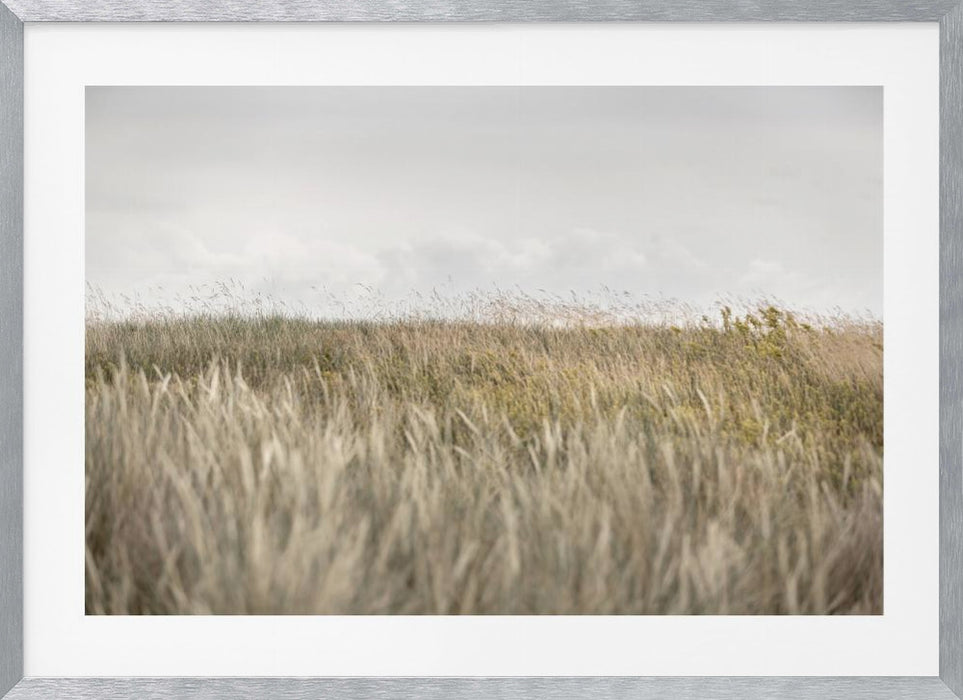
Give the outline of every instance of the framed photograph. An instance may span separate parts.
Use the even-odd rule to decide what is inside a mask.
[[[963,388],[961,384],[963,243],[963,10],[959,0],[774,3],[450,3],[261,3],[245,7],[143,1],[134,3],[5,2],[0,12],[0,697],[581,697],[963,698]]]

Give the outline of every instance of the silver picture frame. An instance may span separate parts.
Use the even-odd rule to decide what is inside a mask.
[[[0,697],[16,700],[40,698],[348,698],[530,698],[813,698],[897,698],[934,700],[963,697],[963,0],[525,0],[262,0],[256,3],[195,0],[0,0]],[[25,678],[23,647],[23,331],[24,23],[44,22],[630,22],[653,21],[718,22],[776,21],[879,22],[939,22],[940,38],[940,408],[939,677],[855,677],[421,678],[74,678]]]

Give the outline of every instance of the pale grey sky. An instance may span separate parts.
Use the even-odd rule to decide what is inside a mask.
[[[87,281],[107,294],[139,296],[144,302],[190,295],[190,287],[230,280],[319,314],[333,313],[319,290],[350,297],[364,284],[394,299],[440,287],[445,293],[494,288],[581,295],[606,287],[635,296],[666,296],[705,306],[722,296],[774,296],[791,305],[821,311],[835,308],[882,317],[882,88],[522,87],[224,88],[90,87],[86,89]]]

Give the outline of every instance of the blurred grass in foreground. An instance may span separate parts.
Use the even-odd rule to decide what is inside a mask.
[[[618,614],[622,613],[809,614],[882,612],[882,474],[883,428],[882,323],[838,318],[807,325],[777,307],[766,307],[684,325],[446,321],[317,322],[277,316],[205,315],[123,321],[88,319],[86,349],[86,608],[88,613]]]

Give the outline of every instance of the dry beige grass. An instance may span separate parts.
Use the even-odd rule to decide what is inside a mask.
[[[882,325],[840,321],[811,329],[772,308],[755,314],[682,327],[633,325],[593,327],[415,321],[390,323],[314,323],[292,319],[227,317],[88,323],[86,385],[86,608],[89,613],[646,614],[882,613]]]

